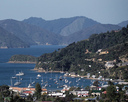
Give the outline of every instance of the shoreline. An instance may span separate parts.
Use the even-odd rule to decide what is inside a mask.
[[[61,73],[63,71],[48,71],[36,69],[34,68],[35,69],[30,69],[37,72],[42,72],[49,73],[53,72],[54,73]]]
[[[48,73],[52,73],[50,72],[57,73],[62,73],[62,71],[44,71],[37,69],[33,68],[35,69],[30,69],[37,72],[38,72],[42,73],[40,72]],[[76,76],[78,75],[74,76],[68,76],[70,75],[66,76],[67,77],[80,78],[85,78],[91,80],[98,80],[98,78],[87,78],[87,76]],[[64,71],[63,73],[65,73]]]
[[[19,64],[17,63],[22,64],[36,64],[36,62],[24,61],[9,61],[6,63],[14,63]]]

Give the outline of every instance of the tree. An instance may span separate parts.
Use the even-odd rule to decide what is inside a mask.
[[[42,98],[41,97],[41,91],[42,91],[41,87],[39,83],[37,83],[35,87],[35,95],[37,98],[38,99]]]
[[[1,91],[0,93],[0,102],[3,102],[4,101],[2,95]]]
[[[116,87],[114,85],[110,85],[112,86],[107,87],[107,98],[111,101],[115,100],[116,94]]]
[[[93,84],[93,85],[98,87],[100,84],[98,80],[96,80]]]
[[[111,81],[108,81],[108,85],[113,85],[115,84]]]

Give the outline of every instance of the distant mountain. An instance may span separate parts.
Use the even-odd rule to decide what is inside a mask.
[[[21,48],[30,47],[20,39],[14,35],[15,34],[10,33],[1,27],[0,28],[0,48]]]
[[[48,30],[51,32],[62,35],[63,36],[67,36],[71,34],[81,30],[85,28],[90,27],[96,24],[100,24],[99,23],[93,20],[86,17],[80,16],[76,17],[66,18],[64,18],[53,20],[47,21],[43,19],[34,17],[32,17],[28,19],[23,20],[23,22],[25,22],[29,24],[35,25]]]
[[[47,44],[45,43],[52,44],[60,44],[60,40],[62,39],[61,36],[50,32],[42,28],[32,25],[27,24],[23,22],[10,19],[6,20],[0,21],[0,26],[7,30],[7,31],[12,33],[23,41],[29,45],[40,44]]]
[[[23,20],[23,22],[30,24],[35,25],[42,28],[49,30],[49,31],[57,34],[60,35],[64,36],[62,41],[62,43],[66,44],[70,44],[70,43],[82,40],[87,39],[90,35],[104,32],[108,31],[121,29],[122,28],[117,25],[106,24],[102,24],[86,17],[80,16],[77,17],[65,18],[64,18],[53,20],[47,21],[41,18],[32,17],[28,19]]]
[[[122,27],[126,27],[128,24],[128,20],[126,21],[124,21],[118,24],[118,25]]]
[[[108,24],[97,24],[88,28],[86,28],[78,32],[76,32],[67,37],[66,40],[67,43],[70,43],[83,40],[89,38],[92,34],[96,34],[103,33],[109,31],[121,29],[121,27],[116,25]]]
[[[47,21],[41,18],[32,17],[28,19],[26,19],[22,21],[13,20],[13,19],[0,20],[0,27],[4,28],[10,34],[16,35],[14,36],[18,38],[22,41],[22,42],[30,46],[30,45],[41,44],[49,44],[56,45],[63,44],[67,44],[67,45],[73,42],[76,42],[81,40],[88,39],[90,35],[95,34],[102,33],[108,31],[121,29],[122,28],[117,25],[113,25],[109,24],[108,25],[102,24],[86,17],[81,16],[77,16],[77,17],[66,18],[62,18],[53,20],[49,20]]]

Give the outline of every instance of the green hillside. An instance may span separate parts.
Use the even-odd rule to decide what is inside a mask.
[[[91,73],[91,75],[96,74],[94,75],[98,76],[98,72],[101,72],[101,75],[105,77],[109,76],[108,75],[113,78],[123,78],[127,79],[128,78],[125,73],[125,69],[126,70],[128,70],[128,68],[123,66],[119,66],[116,65],[128,61],[128,25],[127,28],[121,28],[123,29],[119,31],[105,32],[107,33],[97,34],[90,36],[90,38],[76,43],[75,42],[64,48],[49,54],[45,54],[39,57],[38,60],[37,65],[36,63],[35,69],[43,68],[45,71],[48,67],[49,70],[54,70],[61,71],[63,67],[63,71],[74,72],[77,74],[86,75],[87,73]],[[113,61],[114,63],[114,67],[109,69],[107,68],[105,68],[105,63],[108,61]],[[118,71],[120,70],[122,74],[120,75],[117,74]],[[103,49],[99,52],[96,52],[100,49]],[[120,67],[122,68],[123,67],[124,69],[124,70],[120,69]],[[112,68],[115,68],[114,71],[110,71],[114,69]],[[85,71],[80,71],[83,70]]]
[[[10,63],[35,63],[37,59],[36,57],[28,55],[15,55],[11,56],[11,58],[9,60]]]

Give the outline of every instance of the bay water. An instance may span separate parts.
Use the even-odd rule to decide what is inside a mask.
[[[35,81],[35,83],[31,85],[35,87],[35,85],[38,81],[42,87],[46,86],[45,88],[48,90],[59,90],[63,88],[61,86],[65,85],[72,86],[81,87],[83,88],[90,85],[92,82],[92,80],[90,80],[83,78],[79,78],[63,77],[64,73],[50,73],[38,72],[31,70],[35,68],[35,64],[21,64],[11,63],[7,63],[12,55],[21,54],[26,55],[30,55],[38,57],[45,53],[50,53],[54,51],[65,47],[66,46],[54,45],[35,45],[28,48],[16,48],[4,49],[0,49],[0,85],[7,85],[14,86],[14,84],[16,81],[20,81],[22,83],[17,87],[28,87],[29,84]],[[11,78],[20,72],[22,72],[25,74],[22,76],[18,77],[15,79]],[[38,74],[42,76],[41,77],[37,77]],[[63,79],[58,79],[61,77]],[[43,79],[43,83],[42,81]]]

